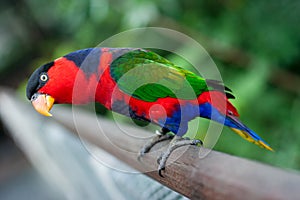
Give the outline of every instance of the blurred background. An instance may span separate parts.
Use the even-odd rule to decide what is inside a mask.
[[[126,1],[116,0],[55,0],[51,1],[39,0],[12,0],[0,2],[0,86],[13,88],[25,102],[25,88],[27,80],[34,69],[45,63],[75,50],[95,46],[112,35],[132,28],[152,26],[163,27],[173,29],[188,35],[198,41],[207,51],[216,63],[226,85],[233,90],[236,97],[232,102],[239,110],[242,120],[260,135],[274,148],[276,152],[269,152],[243,140],[225,128],[214,150],[216,150],[266,163],[271,165],[290,170],[300,170],[300,34],[299,20],[300,16],[300,2],[296,0],[280,0],[276,1],[258,0],[217,0],[213,1],[195,0],[163,0],[159,1],[133,0]],[[23,176],[25,182],[33,179],[27,177],[32,172],[25,174],[21,173],[23,168],[30,165],[27,160],[8,134],[5,125],[1,122],[0,131],[0,171],[0,187],[4,187],[7,182],[13,182]],[[101,114],[106,115],[109,113],[102,110]],[[37,186],[40,180],[35,178]]]

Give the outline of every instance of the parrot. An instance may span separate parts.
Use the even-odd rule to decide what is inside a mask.
[[[188,129],[188,122],[197,117],[205,118],[222,124],[246,140],[268,150],[274,151],[260,136],[240,121],[238,111],[229,100],[235,98],[231,90],[218,80],[207,79],[175,64],[152,50],[137,48],[122,48],[94,47],[75,51],[58,58],[41,66],[34,71],[28,80],[26,91],[26,96],[36,111],[45,116],[52,116],[50,110],[54,104],[74,104],[79,105],[95,102],[101,104],[109,110],[132,118],[157,125],[161,129],[140,149],[139,158],[147,154],[156,143],[166,140],[170,140],[167,150],[161,153],[158,159],[158,172],[161,177],[165,168],[167,160],[172,152],[179,147],[187,145],[202,145],[202,140],[183,138]]]

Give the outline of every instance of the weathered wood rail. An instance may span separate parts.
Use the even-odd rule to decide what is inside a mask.
[[[203,158],[199,158],[199,147],[193,147],[179,149],[174,152],[171,157],[172,162],[168,165],[163,178],[158,175],[156,171],[157,165],[156,161],[157,157],[165,146],[164,142],[158,145],[148,154],[138,161],[137,156],[138,151],[146,141],[145,137],[150,137],[154,133],[150,133],[142,129],[124,125],[121,128],[131,135],[124,133],[116,124],[109,120],[97,117],[95,115],[85,111],[78,111],[74,114],[70,108],[65,108],[60,106],[53,109],[52,113],[55,120],[66,127],[71,130],[83,140],[95,145],[113,155],[127,164],[151,177],[161,183],[191,199],[296,199],[300,199],[300,175],[295,172],[291,172],[245,159],[213,151]],[[9,112],[15,112],[19,114],[27,112],[30,105],[19,105],[24,103],[18,100],[10,93],[0,91],[0,118],[5,118]]]

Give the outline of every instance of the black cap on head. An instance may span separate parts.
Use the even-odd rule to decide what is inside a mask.
[[[30,100],[34,93],[36,93],[45,83],[40,80],[40,77],[42,73],[47,73],[50,68],[54,65],[54,62],[52,61],[42,66],[35,70],[31,76],[30,77],[27,84],[26,93],[27,98]]]

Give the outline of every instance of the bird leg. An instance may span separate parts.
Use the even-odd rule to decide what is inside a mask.
[[[162,141],[168,140],[173,138],[174,136],[175,135],[166,134],[170,131],[168,130],[163,128],[161,131],[156,130],[156,135],[149,141],[145,144],[141,150],[140,150],[138,158],[140,160],[141,157],[145,155],[144,154],[149,152],[152,147],[156,144]]]
[[[193,140],[180,137],[175,135],[173,139],[171,140],[169,145],[166,151],[164,152],[158,157],[157,161],[159,165],[158,170],[159,175],[163,178],[162,171],[166,169],[165,168],[167,160],[173,151],[178,148],[183,146],[190,145],[195,145],[199,144],[201,145],[203,144],[201,140]]]

